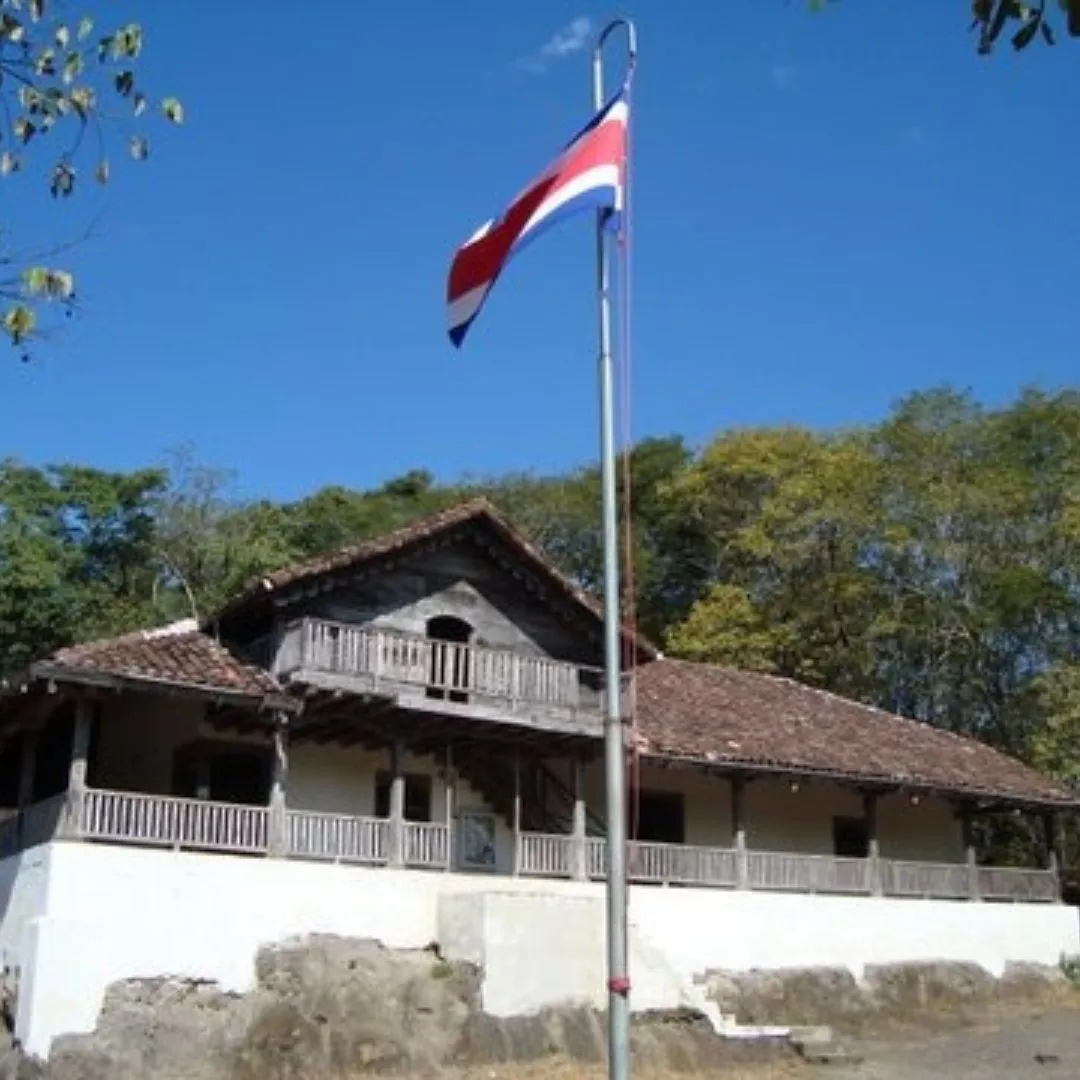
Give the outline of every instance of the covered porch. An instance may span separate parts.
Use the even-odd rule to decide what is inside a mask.
[[[472,720],[427,709],[415,712],[338,691],[311,690],[302,719],[280,708],[242,711],[166,697],[79,694],[52,711],[51,725],[27,727],[19,736],[18,800],[0,815],[0,857],[55,839],[427,871],[600,881],[607,873],[596,739]],[[1037,868],[979,866],[971,832],[976,815],[1000,808],[940,793],[869,788],[824,777],[773,776],[648,762],[633,800],[639,809],[651,796],[661,814],[631,822],[627,876],[638,885],[936,900],[1051,903],[1060,901],[1054,813],[1031,807],[1047,836],[1047,864]],[[71,733],[61,790],[48,790],[56,785],[57,724]],[[678,798],[688,807],[675,834],[663,808]],[[821,818],[817,833],[795,827],[799,818]],[[935,831],[934,843],[924,844],[920,831]]]

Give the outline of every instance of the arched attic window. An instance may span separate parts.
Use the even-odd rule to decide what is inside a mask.
[[[432,641],[427,696],[446,699],[461,703],[467,702],[471,675],[471,666],[468,646],[473,636],[473,628],[468,622],[455,616],[441,615],[429,619],[426,625],[426,636]]]

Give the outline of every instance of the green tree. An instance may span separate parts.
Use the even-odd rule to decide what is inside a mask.
[[[154,535],[153,498],[165,487],[166,475],[155,468],[128,473],[110,473],[79,466],[65,465],[39,469],[10,460],[0,463],[0,672],[7,674],[54,649],[77,641],[128,630],[156,621],[152,600],[155,573],[153,558]]]
[[[80,187],[83,168],[88,166],[98,183],[107,183],[110,173],[109,146],[111,130],[118,128],[127,135],[127,155],[139,161],[149,156],[149,144],[140,119],[149,109],[150,98],[134,72],[143,48],[143,31],[133,22],[100,33],[89,15],[71,18],[61,0],[0,0],[0,178],[11,184],[20,173],[29,172],[35,151],[43,155],[48,189],[53,199],[69,198]],[[6,246],[0,249],[0,327],[25,359],[28,345],[42,329],[41,315],[46,307],[69,315],[78,300],[74,276],[56,262],[64,248],[44,249],[18,236],[17,222],[0,219],[0,239]],[[183,123],[183,107],[174,96],[160,100],[155,108],[172,124]],[[113,102],[123,108],[123,117],[113,115]]]
[[[825,436],[800,428],[738,430],[718,438],[673,483],[668,495],[708,537],[710,587],[691,608],[685,620],[668,628],[667,645],[672,652],[720,663],[742,664],[747,642],[753,641],[754,665],[862,697],[874,691],[867,633],[878,581],[859,556],[871,543],[874,472],[865,437],[857,432]]]
[[[153,538],[149,559],[154,577],[153,602],[158,619],[201,618],[213,612],[253,577],[291,562],[298,554],[289,544],[289,518],[285,507],[266,501],[246,503],[234,494],[235,474],[199,463],[191,447],[181,447],[168,455],[168,484],[152,499]]]
[[[943,390],[913,395],[874,428],[833,434],[785,428],[733,433],[715,440],[672,484],[671,496],[708,535],[711,585],[682,621],[668,628],[667,643],[673,653],[769,669],[993,742],[1026,756],[1045,716],[1035,690],[1040,674],[1075,658],[1080,632],[1080,394],[1027,392],[1007,408],[987,412],[967,396]]]

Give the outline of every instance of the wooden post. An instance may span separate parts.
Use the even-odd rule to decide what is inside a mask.
[[[405,792],[405,777],[403,769],[403,761],[405,750],[402,740],[394,740],[390,747],[390,757],[391,779],[389,803],[389,866],[401,867],[405,864],[404,835]]]
[[[1053,875],[1055,883],[1055,900],[1059,903],[1063,902],[1060,877],[1062,853],[1059,842],[1060,838],[1057,815],[1053,812],[1047,812],[1042,815],[1042,820],[1047,854],[1046,861],[1046,869]]]
[[[81,698],[76,701],[72,737],[67,800],[67,835],[71,838],[78,838],[83,834],[84,824],[83,820],[87,779],[88,754],[93,711],[93,704],[89,699]]]
[[[878,797],[876,793],[868,792],[863,795],[864,816],[866,821],[868,842],[867,851],[867,856],[869,880],[868,884],[871,895],[878,896],[883,895],[883,884],[881,870],[880,848],[878,826]]]
[[[749,889],[749,880],[746,833],[744,808],[745,782],[742,777],[731,777],[731,811],[732,843],[736,857],[736,887],[741,890]]]
[[[37,749],[40,736],[40,728],[35,727],[24,730],[21,748],[19,782],[17,805],[21,810],[33,802],[36,776]]]
[[[284,712],[277,712],[274,718],[272,769],[268,819],[268,853],[273,856],[285,856],[289,854],[290,843],[289,839],[286,800],[288,769],[288,717]]]
[[[963,808],[960,815],[962,828],[968,883],[968,897],[969,901],[977,902],[981,899],[979,885],[977,854],[974,839],[973,819],[971,811],[967,808]]]
[[[521,866],[521,834],[522,812],[521,775],[521,762],[520,751],[515,749],[513,757],[513,775],[514,781],[513,804],[513,874],[516,876],[520,874]]]
[[[572,876],[579,880],[588,880],[587,838],[586,833],[586,805],[584,789],[584,767],[580,758],[576,757],[572,761],[572,780],[574,801],[572,823],[573,847]]]
[[[451,744],[446,745],[445,758],[444,794],[445,804],[445,819],[447,831],[447,850],[446,871],[452,870],[455,864],[455,846],[456,832],[454,824],[456,777]]]

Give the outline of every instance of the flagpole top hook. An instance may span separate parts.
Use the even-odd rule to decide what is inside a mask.
[[[626,33],[627,55],[627,64],[622,86],[627,86],[631,79],[637,60],[637,36],[635,24],[629,18],[619,17],[609,22],[600,33],[597,39],[593,55],[594,93],[596,108],[600,107],[604,102],[603,53],[604,47],[609,37],[617,30],[624,29]]]

